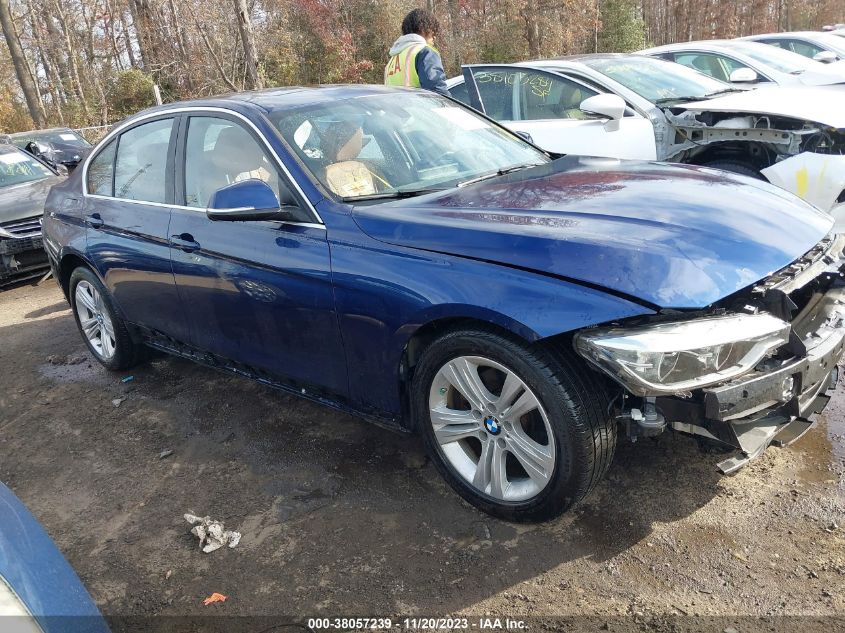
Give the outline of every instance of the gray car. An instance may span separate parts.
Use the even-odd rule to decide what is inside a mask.
[[[45,201],[51,187],[65,179],[48,165],[13,145],[0,145],[0,286],[39,275],[47,269],[48,261],[42,245],[41,224]]]

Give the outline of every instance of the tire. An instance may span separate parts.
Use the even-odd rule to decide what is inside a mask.
[[[516,522],[543,521],[559,515],[584,498],[603,477],[611,463],[616,444],[616,421],[609,415],[607,392],[594,373],[567,350],[529,347],[487,330],[458,330],[446,334],[428,345],[416,366],[411,385],[412,412],[431,458],[446,481],[465,500],[490,515]],[[467,377],[479,379],[467,383]]]
[[[146,358],[146,348],[134,342],[131,337],[124,321],[120,318],[109,293],[96,275],[87,267],[77,267],[71,274],[69,284],[69,295],[75,320],[83,339],[89,350],[102,365],[111,371],[122,371],[134,366]]]
[[[737,162],[724,160],[720,160],[705,164],[704,166],[711,168],[718,169],[746,176],[760,180],[765,180],[762,174],[757,170],[745,164]]]

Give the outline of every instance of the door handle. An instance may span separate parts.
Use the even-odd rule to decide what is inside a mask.
[[[90,227],[95,228],[100,228],[105,224],[101,217],[99,213],[95,213],[86,217],[86,222]]]
[[[187,233],[183,233],[178,235],[172,235],[169,241],[170,245],[187,253],[190,253],[200,249],[200,244],[194,240],[193,236]]]

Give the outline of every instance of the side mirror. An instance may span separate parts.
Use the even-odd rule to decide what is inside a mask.
[[[825,64],[832,63],[838,61],[838,56],[834,53],[830,51],[821,51],[812,57],[814,60]]]
[[[514,131],[514,134],[518,136],[526,141],[530,143],[533,143],[533,139],[531,135],[527,132],[523,131]]]
[[[591,116],[596,116],[609,119],[604,128],[608,131],[615,131],[619,129],[620,121],[625,114],[626,106],[624,99],[614,94],[599,94],[588,98],[581,102],[580,107],[581,111]]]
[[[60,164],[56,164],[55,168],[59,176],[68,176],[69,172],[69,170],[67,166],[63,164],[59,163]]]
[[[760,79],[757,73],[750,68],[739,68],[734,70],[730,73],[729,80],[732,83],[755,83]]]
[[[212,194],[206,214],[209,219],[219,221],[286,220],[291,218],[290,212],[282,209],[275,193],[271,187],[261,180],[257,179],[248,179],[223,187]]]

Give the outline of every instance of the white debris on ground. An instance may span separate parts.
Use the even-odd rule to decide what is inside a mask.
[[[226,545],[231,549],[237,546],[241,538],[240,532],[225,530],[222,522],[212,520],[209,516],[201,517],[188,513],[184,514],[184,519],[194,526],[190,532],[199,538],[201,550],[205,553],[210,553]]]

